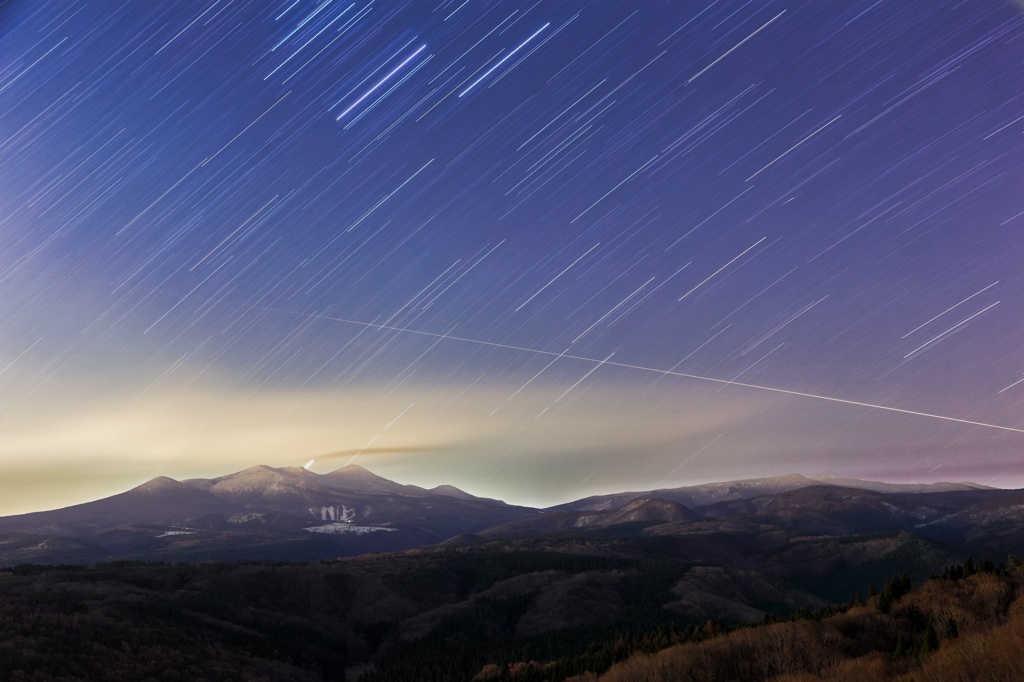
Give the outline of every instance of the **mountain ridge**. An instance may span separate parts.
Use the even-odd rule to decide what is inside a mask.
[[[764,494],[775,494],[803,488],[824,485],[890,493],[947,492],[966,490],[1000,490],[972,482],[945,482],[922,484],[889,483],[836,476],[807,477],[797,473],[789,473],[784,475],[698,484],[673,488],[663,488],[646,491],[634,491],[592,495],[587,497],[545,508],[546,511],[593,511],[613,509],[635,497],[650,497],[674,501],[688,507],[693,508],[720,501],[749,498]]]
[[[490,538],[584,534],[587,538],[657,538],[674,552],[694,559],[756,564],[770,548],[774,552],[805,536],[840,537],[876,533],[911,533],[927,541],[958,547],[998,551],[1018,548],[1015,531],[1024,520],[1024,491],[1006,491],[968,483],[928,484],[892,484],[824,476],[826,482],[796,474],[591,497],[542,510],[475,496],[448,484],[427,488],[394,482],[353,464],[320,475],[304,468],[258,465],[217,477],[177,480],[160,475],[127,491],[106,498],[64,508],[0,518],[0,537],[11,537],[10,543],[0,542],[0,565],[31,562],[91,562],[120,558],[184,561],[223,559],[307,560],[480,541]],[[839,480],[858,487],[837,486]]]
[[[210,479],[193,478],[180,481],[161,475],[122,493],[69,507],[0,518],[0,534],[18,534],[18,552],[6,552],[0,542],[0,564],[29,561],[60,562],[60,553],[47,550],[60,545],[53,538],[74,539],[96,549],[89,561],[129,556],[194,560],[245,558],[282,559],[330,558],[383,551],[398,551],[437,543],[453,536],[536,515],[538,510],[472,496],[452,488],[435,492],[390,481],[354,464],[320,475],[304,468],[258,465]],[[82,549],[75,554],[76,561],[86,555]]]

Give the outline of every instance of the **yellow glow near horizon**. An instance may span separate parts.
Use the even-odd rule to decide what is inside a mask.
[[[447,482],[473,493],[523,504],[548,505],[602,491],[637,490],[784,473],[886,475],[898,460],[901,471],[915,473],[913,462],[927,463],[933,480],[964,479],[961,452],[974,446],[965,440],[957,451],[944,452],[932,443],[937,436],[964,437],[954,424],[938,429],[923,419],[893,428],[900,415],[877,413],[853,415],[843,405],[810,404],[795,397],[720,393],[707,387],[610,381],[558,401],[563,388],[492,385],[460,386],[410,385],[381,397],[380,390],[366,387],[337,392],[310,390],[253,393],[228,386],[208,385],[130,395],[93,395],[89,400],[75,399],[70,389],[62,400],[39,401],[47,408],[24,406],[5,415],[4,436],[0,441],[0,515],[63,507],[120,492],[162,474],[178,479],[221,476],[257,464],[305,467],[322,473],[353,462],[394,480],[430,487]],[[985,437],[989,456],[1012,462],[1011,442]],[[1014,485],[1006,478],[982,483]]]

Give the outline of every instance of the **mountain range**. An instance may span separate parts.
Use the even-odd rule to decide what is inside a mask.
[[[256,466],[220,478],[177,480],[161,476],[124,493],[67,508],[0,518],[0,565],[25,562],[86,563],[112,558],[139,557],[180,560],[243,559],[304,560],[408,549],[440,542],[455,535],[475,532],[489,526],[531,517],[538,511],[471,495],[449,485],[430,489],[398,484],[353,465],[320,475],[303,468]]]
[[[1018,529],[1024,521],[1024,492],[989,488],[973,483],[893,484],[834,477],[809,478],[795,474],[684,487],[593,496],[542,510],[474,496],[447,484],[431,489],[395,483],[354,464],[322,475],[301,468],[256,466],[220,478],[176,480],[161,476],[117,496],[55,510],[0,518],[0,566],[24,563],[88,563],[123,558],[183,561],[228,559],[311,560],[409,549],[438,544],[468,544],[518,538],[581,535],[590,539],[630,537],[652,542],[673,556],[716,564],[764,569],[785,578],[802,555],[825,579],[855,558],[871,560],[913,546],[918,557],[953,558],[965,554],[1002,556],[1023,549]],[[835,542],[886,535],[890,539],[866,553],[836,551]]]
[[[553,510],[589,511],[614,509],[637,497],[650,497],[674,501],[692,508],[724,501],[738,500],[764,495],[789,492],[795,490],[822,485],[888,493],[907,493],[946,492],[972,490],[996,490],[985,486],[970,482],[919,484],[898,484],[830,476],[809,478],[796,473],[773,477],[747,479],[641,492],[623,492],[589,497],[553,507]]]

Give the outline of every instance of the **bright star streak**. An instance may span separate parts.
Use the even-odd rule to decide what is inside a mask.
[[[598,369],[603,365],[607,363],[609,359],[615,355],[611,353],[603,360],[599,362],[581,378],[568,389],[555,399],[556,403],[563,398]]]
[[[506,403],[510,401],[521,392],[556,362],[560,358],[568,351],[568,348],[553,359],[518,389],[506,399]],[[494,416],[502,406],[500,405],[488,416]]]
[[[1000,394],[1020,384],[1024,382],[1024,378],[1023,378],[996,392]]]
[[[520,310],[536,297],[581,260],[598,247],[600,243],[596,243],[582,255],[560,272],[519,306],[516,309],[516,313]]]
[[[458,95],[459,99],[464,96],[502,64],[515,54],[535,37],[547,28],[550,24],[550,22],[544,25],[522,43],[510,52],[489,69]]]
[[[642,285],[605,314],[575,338],[573,339],[571,343],[575,343],[606,319],[618,309],[630,300],[655,279],[653,277],[649,279]]]
[[[695,291],[717,275],[730,265],[766,239],[768,237],[764,237],[748,248],[721,267],[687,292],[678,300],[682,301]]]
[[[4,92],[22,76],[30,70],[67,40],[67,37],[65,37],[44,54],[23,70],[11,79],[0,88],[0,93]]]
[[[775,21],[787,11],[784,10],[770,20],[734,46],[706,67],[689,79],[687,83],[691,82],[703,74],[723,59],[756,35],[765,28]]]
[[[6,366],[0,370],[0,374],[5,372],[33,349],[37,345],[46,337],[45,336],[41,337],[34,343],[25,350],[17,357]]]
[[[395,423],[405,414],[411,409],[415,403],[415,401],[408,406],[385,427],[382,431],[386,431]],[[442,336],[442,339],[447,337]]]
[[[606,193],[581,213],[571,220],[570,224],[574,223],[580,218],[596,206],[616,190],[635,176],[659,157],[659,155],[656,155],[640,167]]]
[[[954,331],[973,319],[999,304],[1001,301],[996,301],[980,311],[974,314],[957,324],[926,342],[905,355],[903,359],[906,359],[923,349]]]
[[[269,79],[270,77],[284,66],[315,39],[320,36],[323,32],[354,7],[354,3],[346,8],[304,43],[280,64],[269,73],[263,80]]]
[[[426,48],[425,43],[380,80],[368,91],[335,118],[339,121],[379,88]]]
[[[290,4],[285,10],[275,17],[275,20],[279,20],[300,2],[302,0],[296,0]]]
[[[272,47],[270,51],[273,52],[304,26],[312,19],[330,4],[334,0],[328,0],[318,7],[297,26],[276,44]]]
[[[842,117],[838,115],[831,120],[814,131],[805,137],[746,179],[747,183],[752,179],[784,157],[808,140]]]
[[[901,339],[905,339],[917,331],[921,329],[937,319],[946,313],[951,311],[964,303],[968,301],[999,283],[998,280],[957,303],[920,325],[901,337]]]

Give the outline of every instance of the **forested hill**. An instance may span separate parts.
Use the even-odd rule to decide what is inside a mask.
[[[173,565],[121,562],[85,567],[22,566],[0,571],[0,680],[361,680],[365,682],[473,680],[611,682],[630,680],[866,680],[1021,679],[1020,652],[1024,647],[1024,566],[1016,560],[997,566],[967,562],[915,586],[906,575],[885,580],[875,595],[870,586],[843,605],[830,605],[741,569],[727,569],[618,550],[594,554],[572,543],[544,546],[533,543],[411,552],[305,564],[242,562]],[[743,624],[744,609],[757,607],[766,614],[759,624]],[[720,622],[700,616],[699,605],[734,615]]]
[[[888,581],[881,593],[838,614],[818,613],[808,617],[737,630],[704,640],[681,643],[653,653],[637,653],[602,674],[590,672],[569,678],[574,682],[625,682],[635,680],[666,682],[689,679],[806,682],[859,681],[940,682],[977,680],[1011,682],[1024,678],[1024,563],[1011,557],[1011,561],[997,568],[988,563],[977,567],[970,561],[946,569],[942,575],[913,588],[905,578]]]

